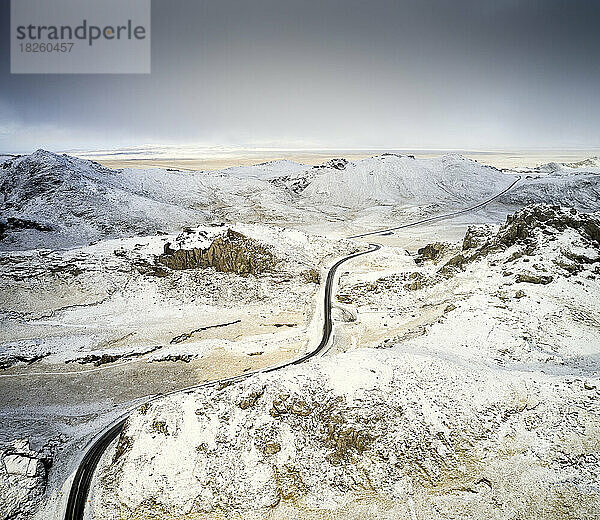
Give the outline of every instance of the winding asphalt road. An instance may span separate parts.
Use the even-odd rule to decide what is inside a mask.
[[[73,479],[66,509],[65,520],[83,520],[91,483],[97,466],[103,454],[110,444],[119,436],[123,426],[131,412],[128,412],[127,416],[122,417],[99,437],[92,442],[81,461]],[[324,351],[330,339],[333,325],[331,315],[331,308],[332,288],[336,272],[340,265],[353,258],[378,250],[382,247],[377,244],[370,244],[370,249],[350,255],[339,260],[331,267],[327,275],[323,304],[324,314],[324,320],[321,341],[314,350],[295,360],[265,369],[246,373],[228,378],[212,381],[171,393],[179,393],[192,391],[199,388],[214,386],[219,384],[240,381],[258,373],[266,373],[281,369],[285,367],[300,364]],[[154,398],[164,397],[163,394]]]
[[[65,520],[84,520],[84,515],[89,493],[95,470],[103,454],[110,444],[119,436],[123,426],[131,412],[128,412],[126,416],[122,417],[97,438],[90,443],[79,465],[72,482],[65,513]],[[192,391],[198,388],[214,386],[218,384],[240,381],[258,373],[269,373],[289,366],[301,364],[323,352],[326,348],[331,336],[333,325],[331,316],[332,288],[337,269],[344,263],[353,258],[377,251],[382,247],[378,244],[371,243],[368,250],[352,254],[337,261],[329,270],[327,276],[323,301],[324,319],[321,341],[314,350],[297,359],[265,369],[246,373],[233,377],[212,381],[170,393],[182,393]],[[471,207],[451,213],[428,218],[399,226],[379,230],[352,236],[347,238],[359,238],[386,233],[431,222],[448,219],[480,208],[495,200],[510,190],[522,177],[518,177],[511,185],[490,199]],[[152,400],[165,396],[161,395],[153,398]]]

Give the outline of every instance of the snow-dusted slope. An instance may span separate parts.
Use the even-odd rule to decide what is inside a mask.
[[[331,258],[353,252],[356,246],[352,242],[330,240],[296,231],[253,224],[240,224],[234,229],[273,256],[270,269],[255,276],[245,276],[212,268],[171,269],[157,260],[168,242],[173,248],[209,247],[214,239],[227,235],[228,227],[204,226],[187,230],[178,235],[163,235],[99,241],[95,245],[61,251],[0,252],[0,371],[20,363],[62,364],[84,356],[109,354],[120,357],[124,353],[153,351],[160,344],[159,353],[163,358],[177,349],[190,358],[215,347],[212,342],[168,344],[172,337],[198,327],[198,322],[216,320],[232,321],[240,314],[247,315],[254,308],[257,316],[272,308],[283,311],[312,313],[320,266]],[[281,328],[281,332],[298,335],[303,342],[305,332],[292,326]],[[269,332],[269,349],[276,349],[276,336]],[[254,319],[248,321],[257,329],[268,330]],[[238,338],[247,339],[253,335],[249,328]],[[223,260],[233,253],[214,252]],[[317,280],[309,280],[312,268]],[[126,338],[124,342],[114,341],[117,336]],[[222,339],[217,346],[224,347],[228,344]]]
[[[39,150],[30,155],[10,158],[0,166],[0,249],[50,248],[79,246],[103,238],[116,238],[164,231],[169,232],[215,220],[234,222],[263,222],[299,226],[328,222],[339,222],[376,228],[390,222],[404,223],[416,210],[430,213],[465,207],[487,199],[506,188],[514,177],[459,155],[449,155],[424,159],[388,154],[350,162],[343,159],[334,159],[314,168],[288,161],[276,161],[213,172],[191,172],[168,169],[135,169],[111,170],[93,162]],[[600,171],[594,159],[573,165],[551,167],[553,173],[542,175],[537,170],[501,200],[511,206],[542,202],[569,205],[582,210],[592,210],[598,207]]]
[[[600,421],[598,356],[600,352],[598,324],[600,225],[598,218],[567,209],[539,206],[522,209],[496,231],[487,228],[469,231],[458,255],[416,268],[417,277],[401,271],[347,290],[348,303],[358,307],[358,321],[342,328],[372,326],[366,338],[388,333],[377,349],[365,348],[319,359],[284,370],[256,376],[235,384],[216,386],[161,399],[142,407],[128,419],[117,444],[105,455],[93,501],[94,515],[98,520],[140,518],[232,518],[281,520],[354,519],[541,519],[595,519],[600,506],[598,443]],[[430,314],[434,307],[437,315],[425,326],[401,337],[390,332],[395,314]],[[385,324],[370,322],[372,313],[386,313]],[[338,323],[334,335],[343,335]]]
[[[419,205],[435,203],[440,204],[485,200],[510,185],[510,178],[495,168],[483,165],[459,155],[445,155],[437,158],[417,159],[411,157],[388,154],[352,162],[340,160],[326,164],[302,193],[302,198],[347,207],[358,208],[380,204],[399,205]]]
[[[512,191],[502,197],[501,201],[509,204],[521,206],[541,202],[564,206],[572,206],[581,211],[596,211],[600,209],[600,173],[577,172],[558,172],[543,176],[527,177]]]
[[[123,237],[163,231],[174,231],[218,218],[247,221],[299,217],[288,203],[289,193],[266,179],[284,173],[299,173],[307,167],[286,161],[282,161],[212,173],[179,171],[170,169],[134,169],[112,170],[93,162],[39,150],[30,155],[14,158],[5,162],[0,170],[1,210],[0,235],[4,248],[53,247],[69,247],[108,237]]]
[[[24,244],[31,246],[58,247],[85,243],[102,237],[141,234],[163,229],[177,229],[184,224],[192,224],[206,219],[206,213],[201,209],[206,196],[199,183],[185,182],[186,189],[175,189],[183,184],[180,179],[182,174],[148,171],[139,176],[134,173],[108,169],[92,162],[39,150],[34,153],[5,162],[0,172],[0,181],[2,220],[9,223],[9,236],[4,242],[5,247]]]
[[[530,171],[524,180],[511,192],[503,196],[502,201],[514,205],[524,205],[541,202],[574,207],[581,211],[596,211],[600,209],[600,158],[594,157],[572,163],[559,163],[553,162],[544,164]]]
[[[576,172],[581,173],[585,172],[590,173],[600,173],[600,157],[592,157],[579,161],[568,163],[549,162],[538,166],[530,171],[532,172],[542,174],[557,173],[568,174]]]

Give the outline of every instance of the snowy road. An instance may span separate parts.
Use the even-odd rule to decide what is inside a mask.
[[[497,199],[513,188],[522,178],[522,176],[518,176],[509,186],[499,193],[488,199],[474,206],[447,214],[431,217],[414,222],[394,227],[382,229],[355,235],[348,237],[352,239],[375,235],[379,235],[383,233],[388,233],[393,231],[415,226],[431,222],[434,222],[451,218],[476,210],[485,206]]]

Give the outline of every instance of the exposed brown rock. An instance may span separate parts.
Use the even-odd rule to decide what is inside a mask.
[[[293,415],[302,416],[309,416],[313,411],[312,407],[303,400],[297,399],[288,400],[288,395],[281,395],[279,398],[274,400],[269,414],[274,417],[279,417],[288,413]]]
[[[157,432],[167,436],[169,435],[168,428],[166,421],[162,421],[155,420],[152,424],[152,429]]]
[[[312,268],[302,272],[301,275],[303,279],[306,283],[312,283],[319,284],[321,280],[320,274],[318,270]]]
[[[125,429],[121,432],[112,460],[113,465],[119,459],[128,451],[132,448],[132,440],[129,436],[125,435]]]
[[[442,254],[448,250],[448,244],[443,242],[434,242],[436,243],[431,243],[417,250],[418,255],[420,255],[423,260],[435,260],[439,258]]]
[[[272,455],[277,453],[281,451],[281,447],[279,443],[273,442],[272,443],[268,443],[264,446],[262,452],[266,455]]]
[[[463,241],[462,247],[463,251],[479,247],[489,239],[492,235],[492,229],[488,226],[469,226],[465,234]]]
[[[439,272],[442,274],[451,274],[454,270],[458,269],[462,269],[463,265],[467,262],[467,258],[462,254],[458,254],[447,261],[442,267]]]
[[[408,277],[411,281],[405,284],[404,288],[411,291],[420,290],[423,286],[423,282],[424,276],[419,272],[413,272]]]
[[[539,246],[537,238],[539,232],[551,236],[568,229],[576,230],[587,243],[596,248],[600,248],[600,220],[592,215],[578,212],[574,209],[568,209],[540,204],[526,207],[507,217],[506,223],[500,228],[496,234],[491,233],[488,228],[481,228],[469,227],[463,242],[463,253],[452,258],[441,268],[440,273],[444,274],[452,271],[453,268],[462,268],[464,264],[477,260],[491,253],[503,251],[512,246],[519,247],[506,262],[509,263],[525,256],[533,256]],[[597,262],[596,258],[578,257],[569,252],[563,252],[564,256],[570,261],[581,264]],[[526,257],[523,261],[529,261]],[[547,281],[539,283],[550,283]]]
[[[516,281],[517,283],[521,282],[525,283],[540,284],[545,285],[551,283],[554,277],[547,275],[539,275],[531,273],[519,273],[516,277]]]
[[[153,352],[161,348],[161,345],[143,348],[139,351],[126,353],[119,353],[111,354],[107,353],[99,354],[91,354],[79,358],[67,360],[66,363],[76,362],[80,364],[88,364],[92,363],[96,366],[112,363],[120,360],[129,359],[142,356]]]
[[[212,267],[219,271],[236,273],[241,275],[256,274],[271,270],[277,262],[276,258],[258,242],[228,228],[226,235],[216,238],[207,249],[198,248],[174,250],[169,243],[165,244],[164,253],[158,257],[158,261],[173,270],[194,269]]]
[[[264,394],[264,387],[262,390],[256,391],[251,392],[248,396],[244,397],[238,404],[239,407],[244,410],[253,407],[261,396]]]

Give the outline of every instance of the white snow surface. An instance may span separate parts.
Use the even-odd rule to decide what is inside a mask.
[[[357,245],[347,241],[334,241],[302,232],[257,224],[238,224],[230,227],[265,246],[278,261],[273,273],[246,277],[217,271],[213,268],[170,271],[166,277],[147,275],[167,242],[178,248],[207,247],[217,237],[226,233],[228,226],[203,226],[187,229],[178,234],[104,240],[93,245],[62,251],[38,250],[0,253],[4,268],[0,276],[0,320],[3,330],[0,334],[0,367],[38,361],[42,364],[71,362],[92,355],[145,356],[149,362],[171,355],[185,354],[195,359],[218,348],[243,354],[276,349],[271,329],[232,341],[222,338],[197,340],[193,338],[179,344],[169,344],[174,337],[201,327],[240,320],[251,323],[251,316],[267,312],[313,313],[318,285],[304,281],[301,274],[308,269],[319,269],[332,258],[354,251]],[[282,327],[276,335],[289,342],[305,332],[299,328]]]
[[[523,519],[594,518],[600,506],[600,429],[599,312],[600,219],[553,207],[526,208],[499,230],[485,228],[481,245],[463,251],[463,267],[442,268],[451,256],[419,267],[423,288],[409,291],[407,273],[386,271],[383,277],[341,289],[358,304],[358,323],[336,328],[335,335],[347,327],[360,327],[369,312],[387,313],[391,323],[395,309],[414,314],[437,306],[444,310],[418,334],[390,338],[374,347],[345,352],[274,373],[258,375],[237,384],[203,389],[187,395],[167,397],[142,408],[129,419],[116,449],[106,454],[93,504],[95,519],[145,518],[159,513],[168,518],[238,518],[259,519],[376,518],[469,518],[504,519],[508,514]]]
[[[360,282],[342,273],[342,289],[350,301],[335,308],[337,323],[331,352],[357,349],[224,388],[214,388],[158,401],[133,416],[121,440],[122,454],[106,453],[93,505],[97,519],[142,518],[158,514],[189,518],[431,518],[593,518],[599,507],[599,325],[598,245],[575,228],[535,230],[535,252],[522,243],[477,259],[443,279],[436,263],[417,267],[403,248],[385,248],[375,256],[381,270],[365,274]],[[299,280],[304,270],[330,265],[332,259],[355,250],[356,243],[330,240],[305,231],[353,231],[376,229],[477,204],[510,185],[515,176],[454,154],[426,160],[390,154],[354,161],[335,159],[315,168],[283,160],[207,173],[154,169],[109,170],[96,163],[40,150],[28,156],[0,157],[0,366],[20,369],[29,363],[59,365],[92,355],[135,356],[152,363],[174,356],[202,357],[216,350],[245,355],[282,349],[289,353],[319,335],[317,286]],[[164,278],[149,276],[147,271],[167,241],[180,248],[206,247],[229,227],[261,242],[281,261],[276,273],[246,278],[209,269],[178,272]],[[545,165],[526,172],[515,188],[498,200],[491,217],[539,201],[591,212],[600,210],[600,160],[594,158],[576,163]],[[24,511],[37,502],[44,484],[30,479],[20,454],[9,452],[0,468],[0,493]],[[225,320],[244,321],[244,328],[228,337],[192,337],[179,344],[173,338]],[[292,313],[301,325],[267,332],[268,318]],[[422,276],[423,287],[408,292],[408,265]],[[518,275],[553,278],[549,284],[518,281]],[[394,319],[408,330],[396,335],[386,332]],[[435,317],[416,328],[403,325],[429,315]]]
[[[456,154],[424,159],[389,154],[353,161],[338,159],[313,167],[286,161],[278,161],[211,172],[193,172],[159,168],[111,170],[94,162],[39,150],[30,155],[10,158],[0,169],[0,224],[17,219],[0,238],[0,249],[13,249],[72,247],[107,238],[117,238],[161,232],[175,232],[185,226],[224,222],[258,222],[310,227],[319,223],[346,220],[368,228],[381,227],[382,223],[400,222],[426,211],[440,212],[464,207],[486,200],[508,186],[515,177]],[[598,199],[599,168],[584,162],[584,166],[573,167],[561,166],[550,175],[541,175],[542,167],[501,200],[510,206],[542,202],[574,206],[582,210],[592,210]]]
[[[372,205],[422,205],[435,204],[443,207],[449,204],[464,203],[484,200],[501,191],[510,183],[509,177],[493,167],[485,166],[459,155],[452,154],[434,158],[416,159],[408,156],[384,155],[345,164],[341,169],[330,167],[323,168],[302,193],[302,197],[307,199],[344,207],[360,208]]]

